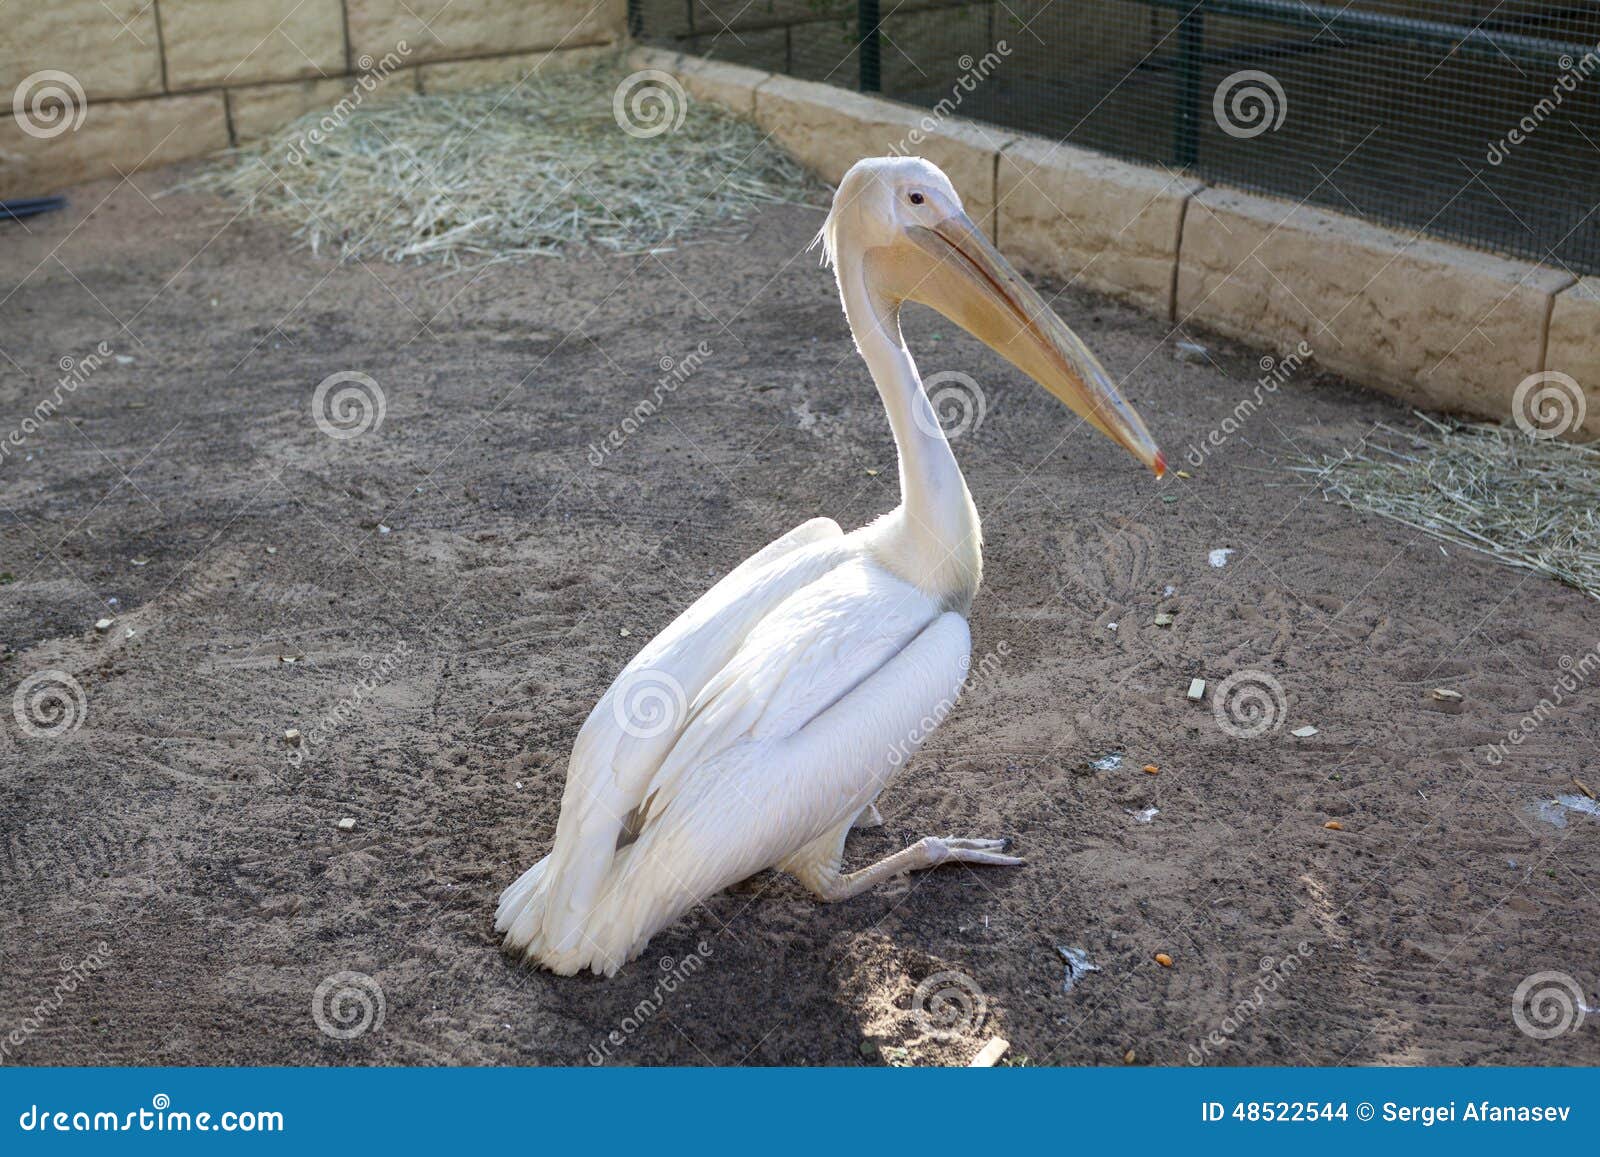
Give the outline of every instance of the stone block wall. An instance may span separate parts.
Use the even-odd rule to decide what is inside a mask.
[[[626,0],[193,0],[53,0],[50,4],[10,5],[0,23],[0,97],[11,99],[15,113],[0,119],[0,198],[41,195],[74,183],[199,156],[266,133],[305,113],[336,104],[355,88],[419,92],[518,81],[531,71],[582,63],[619,45],[624,35]]]

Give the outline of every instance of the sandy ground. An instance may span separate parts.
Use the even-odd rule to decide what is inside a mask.
[[[1401,408],[1307,369],[1184,477],[1158,483],[983,348],[929,314],[908,326],[924,371],[962,370],[982,385],[986,414],[956,445],[987,530],[986,580],[973,612],[974,657],[999,656],[883,802],[886,826],[851,837],[853,866],[928,834],[1011,835],[1029,864],[1016,869],[945,868],[828,908],[771,872],[705,902],[614,980],[553,978],[502,958],[490,927],[496,893],[549,845],[570,742],[593,701],[639,645],[721,574],[778,533],[818,513],[857,526],[897,502],[892,441],[825,274],[803,250],[820,218],[802,207],[767,211],[742,238],[653,256],[550,260],[439,280],[435,269],[331,265],[218,200],[184,194],[147,202],[171,174],[77,189],[70,211],[0,230],[0,437],[104,342],[110,353],[0,465],[0,1057],[9,1063],[962,1063],[992,1034],[1032,1063],[1600,1063],[1600,1017],[1546,1041],[1517,1028],[1512,993],[1532,973],[1566,973],[1594,1007],[1600,861],[1593,817],[1537,807],[1596,770],[1600,687],[1584,682],[1498,765],[1487,753],[1600,638],[1600,609],[1578,594],[1324,502],[1283,469],[1301,453],[1340,452]],[[1251,393],[1261,355],[1206,337],[1209,360],[1178,361],[1167,326],[1102,300],[1067,292],[1057,304],[1119,375],[1176,464]],[[1184,690],[1243,670],[1276,680],[1286,705],[1263,736],[1235,737]],[[311,419],[314,387],[338,370],[370,374],[386,398],[382,425],[352,439],[329,438]],[[54,734],[27,734],[11,710],[15,691],[44,671],[83,689]],[[705,357],[611,453],[590,451],[701,344]],[[1083,949],[1100,968],[1064,992],[1061,945]],[[366,983],[382,1022],[337,990]],[[1432,709],[1435,686],[1465,695],[1461,712]],[[951,1033],[932,1032],[918,1005],[950,1015]],[[284,729],[307,736],[291,764]]]

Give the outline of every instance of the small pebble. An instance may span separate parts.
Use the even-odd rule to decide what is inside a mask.
[[[1170,627],[1174,621],[1174,616],[1169,613],[1159,613],[1155,615],[1153,622],[1156,627]]]
[[[283,737],[286,742],[293,746],[299,746],[303,738],[302,734],[298,729],[292,728],[284,730]]]
[[[1128,1064],[1133,1064],[1136,1058],[1136,1055],[1134,1050],[1130,1048],[1123,1055],[1123,1063]]]
[[[1162,952],[1155,954],[1154,959],[1162,968],[1173,968],[1173,959],[1166,953]]]
[[[1153,775],[1159,774],[1159,766],[1152,764],[1148,764],[1143,767],[1143,770],[1146,774]]]
[[[1295,729],[1291,733],[1294,737],[1301,738],[1308,738],[1316,735],[1320,732],[1315,726],[1308,725]]]
[[[355,829],[357,820],[348,816],[340,819],[337,823],[337,828],[341,831],[349,832]]]
[[[1206,680],[1196,677],[1191,680],[1187,692],[1187,698],[1191,701],[1201,701],[1204,697],[1206,686]]]
[[[1323,827],[1328,830],[1335,831],[1344,831],[1342,823],[1336,820],[1331,820],[1324,823]]]
[[[114,623],[113,618],[101,618],[95,622],[94,629],[100,633],[108,632]]]

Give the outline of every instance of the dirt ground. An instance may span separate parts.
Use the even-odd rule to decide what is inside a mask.
[[[1545,1041],[1518,1030],[1512,994],[1533,973],[1566,973],[1594,1006],[1600,867],[1593,816],[1538,805],[1599,776],[1600,686],[1586,681],[1497,764],[1489,751],[1600,638],[1600,608],[1576,592],[1322,501],[1287,464],[1356,446],[1376,422],[1407,423],[1402,407],[1304,369],[1197,465],[1181,461],[1254,390],[1261,355],[1199,333],[1209,358],[1180,361],[1168,325],[1073,291],[1057,304],[1116,372],[1185,477],[1158,483],[993,355],[929,313],[907,326],[923,370],[970,373],[987,400],[983,421],[956,444],[986,530],[986,580],[973,611],[974,657],[998,656],[882,803],[886,826],[851,836],[849,863],[860,866],[929,833],[1014,837],[1025,868],[943,867],[829,908],[771,872],[706,901],[613,980],[556,978],[504,959],[490,928],[497,892],[549,846],[569,747],[588,709],[632,653],[718,576],[779,533],[818,513],[858,526],[897,502],[892,440],[825,273],[803,251],[821,215],[799,206],[768,210],[740,237],[653,255],[551,259],[441,279],[435,267],[335,266],[210,196],[155,197],[172,173],[74,190],[70,210],[0,230],[0,440],[55,391],[69,357],[85,378],[0,466],[0,1056],[6,1063],[963,1064],[993,1034],[1032,1064],[1600,1063],[1600,1017]],[[1259,738],[1233,736],[1185,688],[1244,670],[1277,680],[1287,708]],[[352,439],[328,437],[311,417],[314,388],[339,370],[369,374],[385,396],[383,423]],[[39,672],[70,676],[84,697],[42,723],[26,711]],[[697,362],[636,430],[622,423],[664,376],[661,359]],[[1083,949],[1099,968],[1065,992],[1061,946]],[[1460,712],[1437,709],[1435,686],[1464,694]],[[365,984],[372,1013],[336,994]],[[952,1018],[941,1035],[917,1009]]]

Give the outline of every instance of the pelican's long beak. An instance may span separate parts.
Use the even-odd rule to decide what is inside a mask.
[[[935,261],[935,267],[910,294],[910,299],[930,306],[990,346],[1161,477],[1167,468],[1163,456],[1136,411],[1121,397],[1109,373],[1087,347],[962,212],[957,212],[933,227],[913,226],[908,231],[912,241]]]

